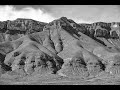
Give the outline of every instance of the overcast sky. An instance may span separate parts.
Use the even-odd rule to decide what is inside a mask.
[[[17,18],[29,18],[40,21],[45,22],[49,22],[53,20],[61,17],[64,16],[68,18],[72,19],[78,23],[89,23],[102,21],[105,22],[120,22],[120,6],[118,5],[1,5],[0,8],[0,21],[11,20],[13,20]]]

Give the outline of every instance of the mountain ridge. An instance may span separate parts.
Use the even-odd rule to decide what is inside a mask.
[[[7,69],[1,74],[4,78],[6,74],[10,75],[10,77],[14,77],[14,75],[18,76],[26,77],[30,76],[31,77],[37,74],[41,75],[42,76],[52,74],[63,76],[71,78],[77,78],[88,79],[97,78],[102,72],[101,79],[102,79],[104,74],[108,73],[111,75],[119,76],[119,61],[120,51],[119,43],[120,45],[119,36],[119,29],[120,23],[116,22],[108,23],[102,22],[98,22],[90,24],[79,24],[75,22],[71,19],[67,19],[66,17],[62,17],[60,18],[55,20],[49,23],[46,23],[37,21],[30,19],[25,19],[19,18],[13,21],[8,21],[0,22],[0,53],[1,57],[5,57],[2,59],[0,59],[1,67],[2,70]],[[114,25],[118,25],[115,28]]]

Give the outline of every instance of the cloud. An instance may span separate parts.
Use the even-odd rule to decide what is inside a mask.
[[[15,6],[6,5],[4,6],[0,6],[0,21],[13,20],[17,19],[18,18],[26,18],[33,19],[39,21],[45,22],[49,22],[55,19],[51,14],[43,11],[42,9],[38,8],[36,9],[32,7],[25,7],[19,10],[17,10]]]
[[[83,23],[86,22],[84,23],[99,22],[116,22],[120,21],[120,6],[114,5],[57,5],[53,6],[48,6],[48,8],[51,8],[51,12],[53,15],[54,16],[58,17],[65,16],[69,18],[74,20],[79,23]]]
[[[18,18],[28,18],[33,19],[39,21],[46,22],[50,22],[54,20],[63,16],[67,17],[69,19],[73,19],[75,22],[80,23],[90,23],[102,21],[105,22],[119,22],[120,20],[120,6],[112,5],[54,5],[34,6],[26,5],[28,6],[24,5],[27,7],[20,6],[18,6],[22,8],[18,9],[17,6],[13,5],[15,6],[9,5],[1,5],[0,8],[0,21],[13,20],[17,19]]]
[[[85,23],[92,24],[93,22],[94,21],[89,21],[81,19],[77,19],[79,20],[74,20],[75,22],[80,23]]]
[[[118,6],[113,5],[113,6],[107,8],[103,10],[102,11],[102,15],[101,13],[100,19],[101,21],[110,22],[120,22],[120,11],[118,10],[120,10]]]

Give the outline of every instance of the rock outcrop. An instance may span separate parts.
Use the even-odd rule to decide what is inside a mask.
[[[0,37],[0,42],[9,41],[11,41],[18,38],[24,36],[22,35],[30,34],[35,32],[39,32],[43,31],[44,26],[48,23],[46,23],[37,21],[31,19],[27,19],[19,18],[17,19],[12,21],[8,20],[6,21],[0,22],[0,35],[1,39]]]

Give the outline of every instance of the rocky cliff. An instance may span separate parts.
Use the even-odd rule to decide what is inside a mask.
[[[120,23],[116,22],[108,23],[102,22],[98,22],[90,24],[79,24],[70,19],[67,19],[66,17],[62,17],[60,18],[55,20],[49,23],[46,23],[37,21],[30,19],[24,19],[20,18],[13,21],[8,21],[0,22],[0,59],[1,71],[1,75],[7,73],[7,72],[12,73],[19,76],[19,75],[24,77],[29,75],[33,75],[39,74],[42,76],[49,74],[55,74],[71,78],[81,78],[87,80],[91,80],[97,78],[103,79],[104,78],[109,78],[108,75],[115,77],[113,76],[115,76],[119,77],[120,73],[119,74],[120,67],[119,63],[120,61],[119,56],[120,58],[120,46],[119,35],[120,35],[119,31]]]

